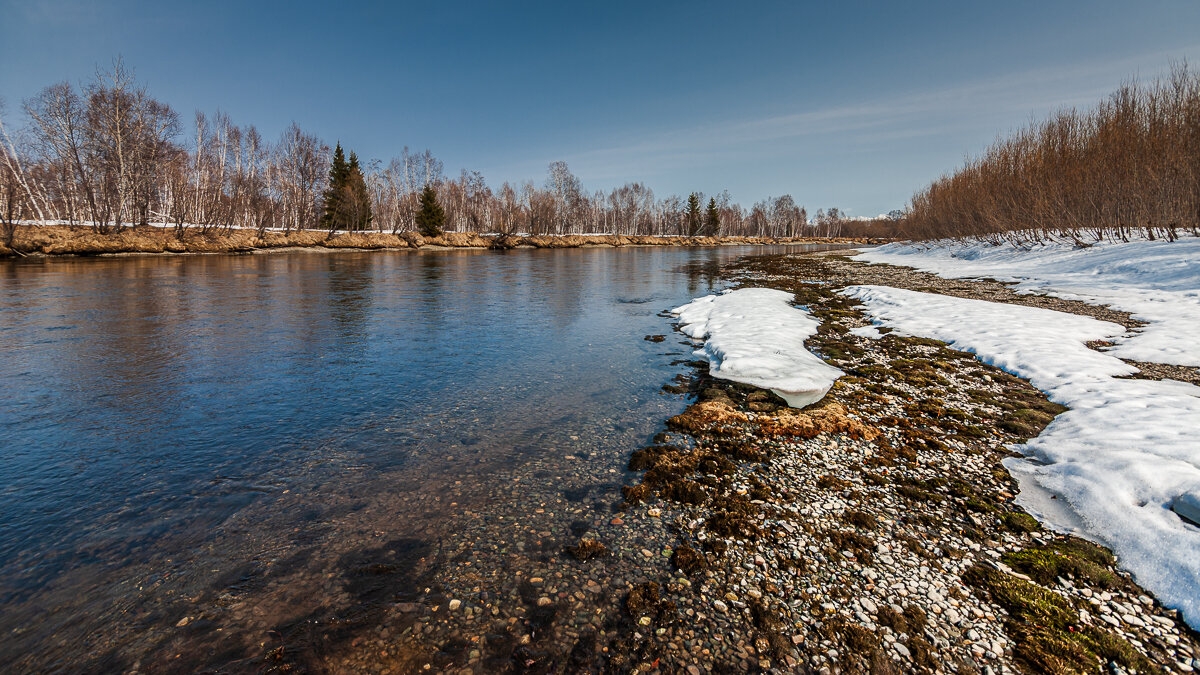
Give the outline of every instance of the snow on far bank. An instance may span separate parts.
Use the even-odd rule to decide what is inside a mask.
[[[1168,606],[1179,608],[1190,626],[1200,629],[1200,527],[1186,524],[1171,508],[1176,499],[1200,496],[1200,386],[1169,380],[1117,379],[1137,369],[1113,356],[1087,348],[1086,341],[1116,337],[1125,331],[1121,326],[1087,317],[1043,309],[875,286],[852,286],[841,292],[864,303],[873,320],[902,334],[938,339],[1025,379],[1070,410],[1058,416],[1039,436],[1016,448],[1027,457],[1004,461],[1023,486],[1017,502],[1057,529],[1070,530],[1071,523],[1038,508],[1036,485],[1064,497],[1089,536],[1109,545],[1140,583]]]
[[[706,343],[695,353],[708,359],[711,374],[715,377],[769,389],[779,395],[792,407],[802,407],[820,400],[843,373],[808,351],[803,342],[817,332],[819,322],[805,311],[792,305],[793,294],[782,291],[762,288],[747,288],[699,298],[671,311],[679,318],[681,331],[695,339],[703,339]]]
[[[1200,367],[1200,250],[1200,238],[1188,237],[1173,242],[1138,240],[1127,242],[1101,242],[1082,249],[1067,243],[1037,244],[1026,250],[1009,245],[944,241],[921,244],[891,244],[860,253],[858,260],[912,267],[948,278],[988,278],[1017,282],[1018,293],[1039,293],[1106,306],[1124,311],[1149,324],[1127,335],[1115,337],[1110,353],[1125,359]]]

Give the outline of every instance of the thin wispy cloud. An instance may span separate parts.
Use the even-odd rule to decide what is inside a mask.
[[[536,176],[551,161],[563,159],[585,179],[601,182],[627,180],[633,167],[642,174],[650,175],[707,163],[743,161],[756,156],[793,151],[807,142],[840,135],[861,151],[868,146],[934,136],[953,128],[960,131],[982,126],[989,139],[1061,108],[1093,106],[1122,82],[1135,77],[1152,78],[1165,72],[1167,63],[1183,55],[1200,53],[1200,44],[1179,49],[1149,53],[1103,62],[1039,68],[938,88],[748,120],[726,120],[652,132],[634,140],[554,156],[546,155],[502,169]],[[1152,72],[1138,71],[1146,63],[1162,65]],[[980,149],[961,147],[959,155]],[[1007,127],[997,128],[995,123],[1007,120]]]

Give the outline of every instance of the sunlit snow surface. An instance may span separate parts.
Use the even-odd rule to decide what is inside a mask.
[[[810,353],[804,345],[805,340],[817,332],[819,322],[803,310],[792,306],[792,293],[766,288],[746,288],[700,298],[671,311],[679,318],[681,331],[690,337],[704,341],[704,346],[695,353],[708,358],[711,374],[715,377],[769,389],[785,399],[790,407],[802,407],[820,400],[843,372]]]
[[[857,259],[912,267],[950,278],[989,278],[1017,282],[1018,293],[1040,293],[1112,307],[1132,314],[1149,325],[1125,337],[1117,338],[1112,353],[1126,359],[1181,365],[1200,366],[1200,243],[1200,238],[1187,237],[1174,242],[1156,241],[1103,242],[1081,249],[1064,242],[1034,247],[1028,250],[979,243],[937,242],[931,245],[892,244],[864,252]]]
[[[1071,410],[1058,416],[1038,437],[1017,448],[1027,458],[1006,460],[1006,466],[1022,481],[1020,504],[1057,529],[1069,529],[1074,523],[1064,522],[1061,515],[1040,510],[1028,480],[1067,499],[1088,535],[1109,545],[1140,583],[1166,604],[1181,610],[1191,627],[1200,628],[1200,528],[1185,523],[1169,507],[1180,495],[1200,493],[1200,387],[1180,382],[1117,378],[1137,372],[1135,368],[1110,355],[1087,348],[1086,341],[1115,338],[1125,333],[1121,326],[1082,316],[1043,309],[874,286],[852,286],[841,292],[864,303],[873,320],[902,334],[938,339],[1025,379]],[[1098,271],[1094,278],[1097,289],[1117,287],[1119,297],[1130,298],[1131,287],[1121,282],[1108,283],[1108,273]],[[1133,251],[1160,251],[1164,269],[1195,266],[1155,247],[1137,247]],[[1164,346],[1183,334],[1182,328],[1167,325],[1158,335]],[[1068,255],[1061,258],[1065,266],[1086,267]],[[1174,344],[1171,354],[1186,354],[1188,345]],[[1188,297],[1186,289],[1173,289],[1175,297]],[[1189,321],[1187,311],[1179,311],[1176,320]],[[914,266],[920,259],[914,255],[903,263]],[[1170,314],[1164,306],[1159,314],[1167,320]],[[1142,356],[1158,356],[1151,347]],[[1143,283],[1151,284],[1149,271]]]

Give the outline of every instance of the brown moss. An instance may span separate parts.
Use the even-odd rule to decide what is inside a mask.
[[[628,504],[635,505],[647,501],[653,494],[652,487],[643,483],[635,486],[623,486],[622,491],[623,497]]]
[[[848,488],[851,484],[846,480],[830,475],[822,475],[817,480],[816,485],[819,489],[839,491]]]
[[[659,586],[656,582],[646,582],[637,585],[627,594],[625,606],[627,612],[635,618],[653,613],[660,601]]]
[[[844,434],[852,438],[871,441],[880,435],[879,430],[849,416],[845,407],[840,404],[830,402],[818,408],[799,411],[788,409],[779,411],[776,415],[759,418],[758,424],[762,433],[769,435],[780,435],[804,438],[812,438],[822,433],[837,434]]]
[[[682,450],[674,446],[662,445],[655,445],[646,447],[635,451],[631,456],[628,466],[629,470],[634,471],[643,471],[651,468],[657,464],[662,458],[674,453],[682,452]]]
[[[838,530],[832,530],[826,534],[831,544],[837,552],[848,551],[852,553],[858,561],[868,565],[872,563],[875,543],[871,538],[858,532]]]
[[[706,474],[712,474],[718,476],[723,476],[728,475],[736,471],[737,467],[732,461],[725,457],[714,453],[704,453],[699,458],[697,465],[697,470]]]
[[[673,551],[671,558],[671,563],[677,568],[689,575],[707,568],[708,564],[703,555],[688,546],[681,545],[676,547]]]
[[[743,496],[735,494],[724,496],[719,496],[713,499],[714,513],[706,519],[705,523],[707,530],[724,537],[751,539],[757,539],[762,533],[756,522],[755,517],[758,513],[758,509]]]
[[[703,504],[708,498],[704,488],[694,481],[683,479],[664,485],[659,492],[659,496],[666,500],[682,503],[696,505]]]
[[[738,411],[732,406],[727,403],[716,400],[700,402],[691,406],[683,413],[667,420],[667,425],[672,428],[694,434],[701,434],[723,429],[730,426],[743,424],[749,421],[745,414]]]
[[[565,548],[566,553],[581,561],[586,561],[607,555],[609,551],[607,547],[602,543],[592,539],[581,539],[577,545],[573,546],[569,546]]]
[[[878,525],[877,521],[873,515],[862,511],[852,509],[846,511],[842,516],[843,521],[855,527],[866,530],[873,530],[877,529]]]

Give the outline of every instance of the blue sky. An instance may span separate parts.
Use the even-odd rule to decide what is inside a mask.
[[[293,120],[331,143],[337,139],[366,158],[388,159],[405,147],[433,150],[452,176],[461,168],[481,170],[489,182],[543,180],[548,162],[564,159],[589,189],[606,189],[626,181],[643,180],[660,195],[728,189],[741,204],[789,192],[810,210],[837,205],[855,215],[871,215],[903,206],[914,191],[984,148],[998,136],[1063,106],[1088,106],[1129,78],[1150,79],[1183,58],[1200,68],[1200,1],[980,2],[603,3],[539,2],[491,3],[167,2],[0,0],[0,90],[12,125],[19,102],[54,81],[81,82],[120,54],[151,92],[190,120],[194,110],[221,111],[273,138]]]

